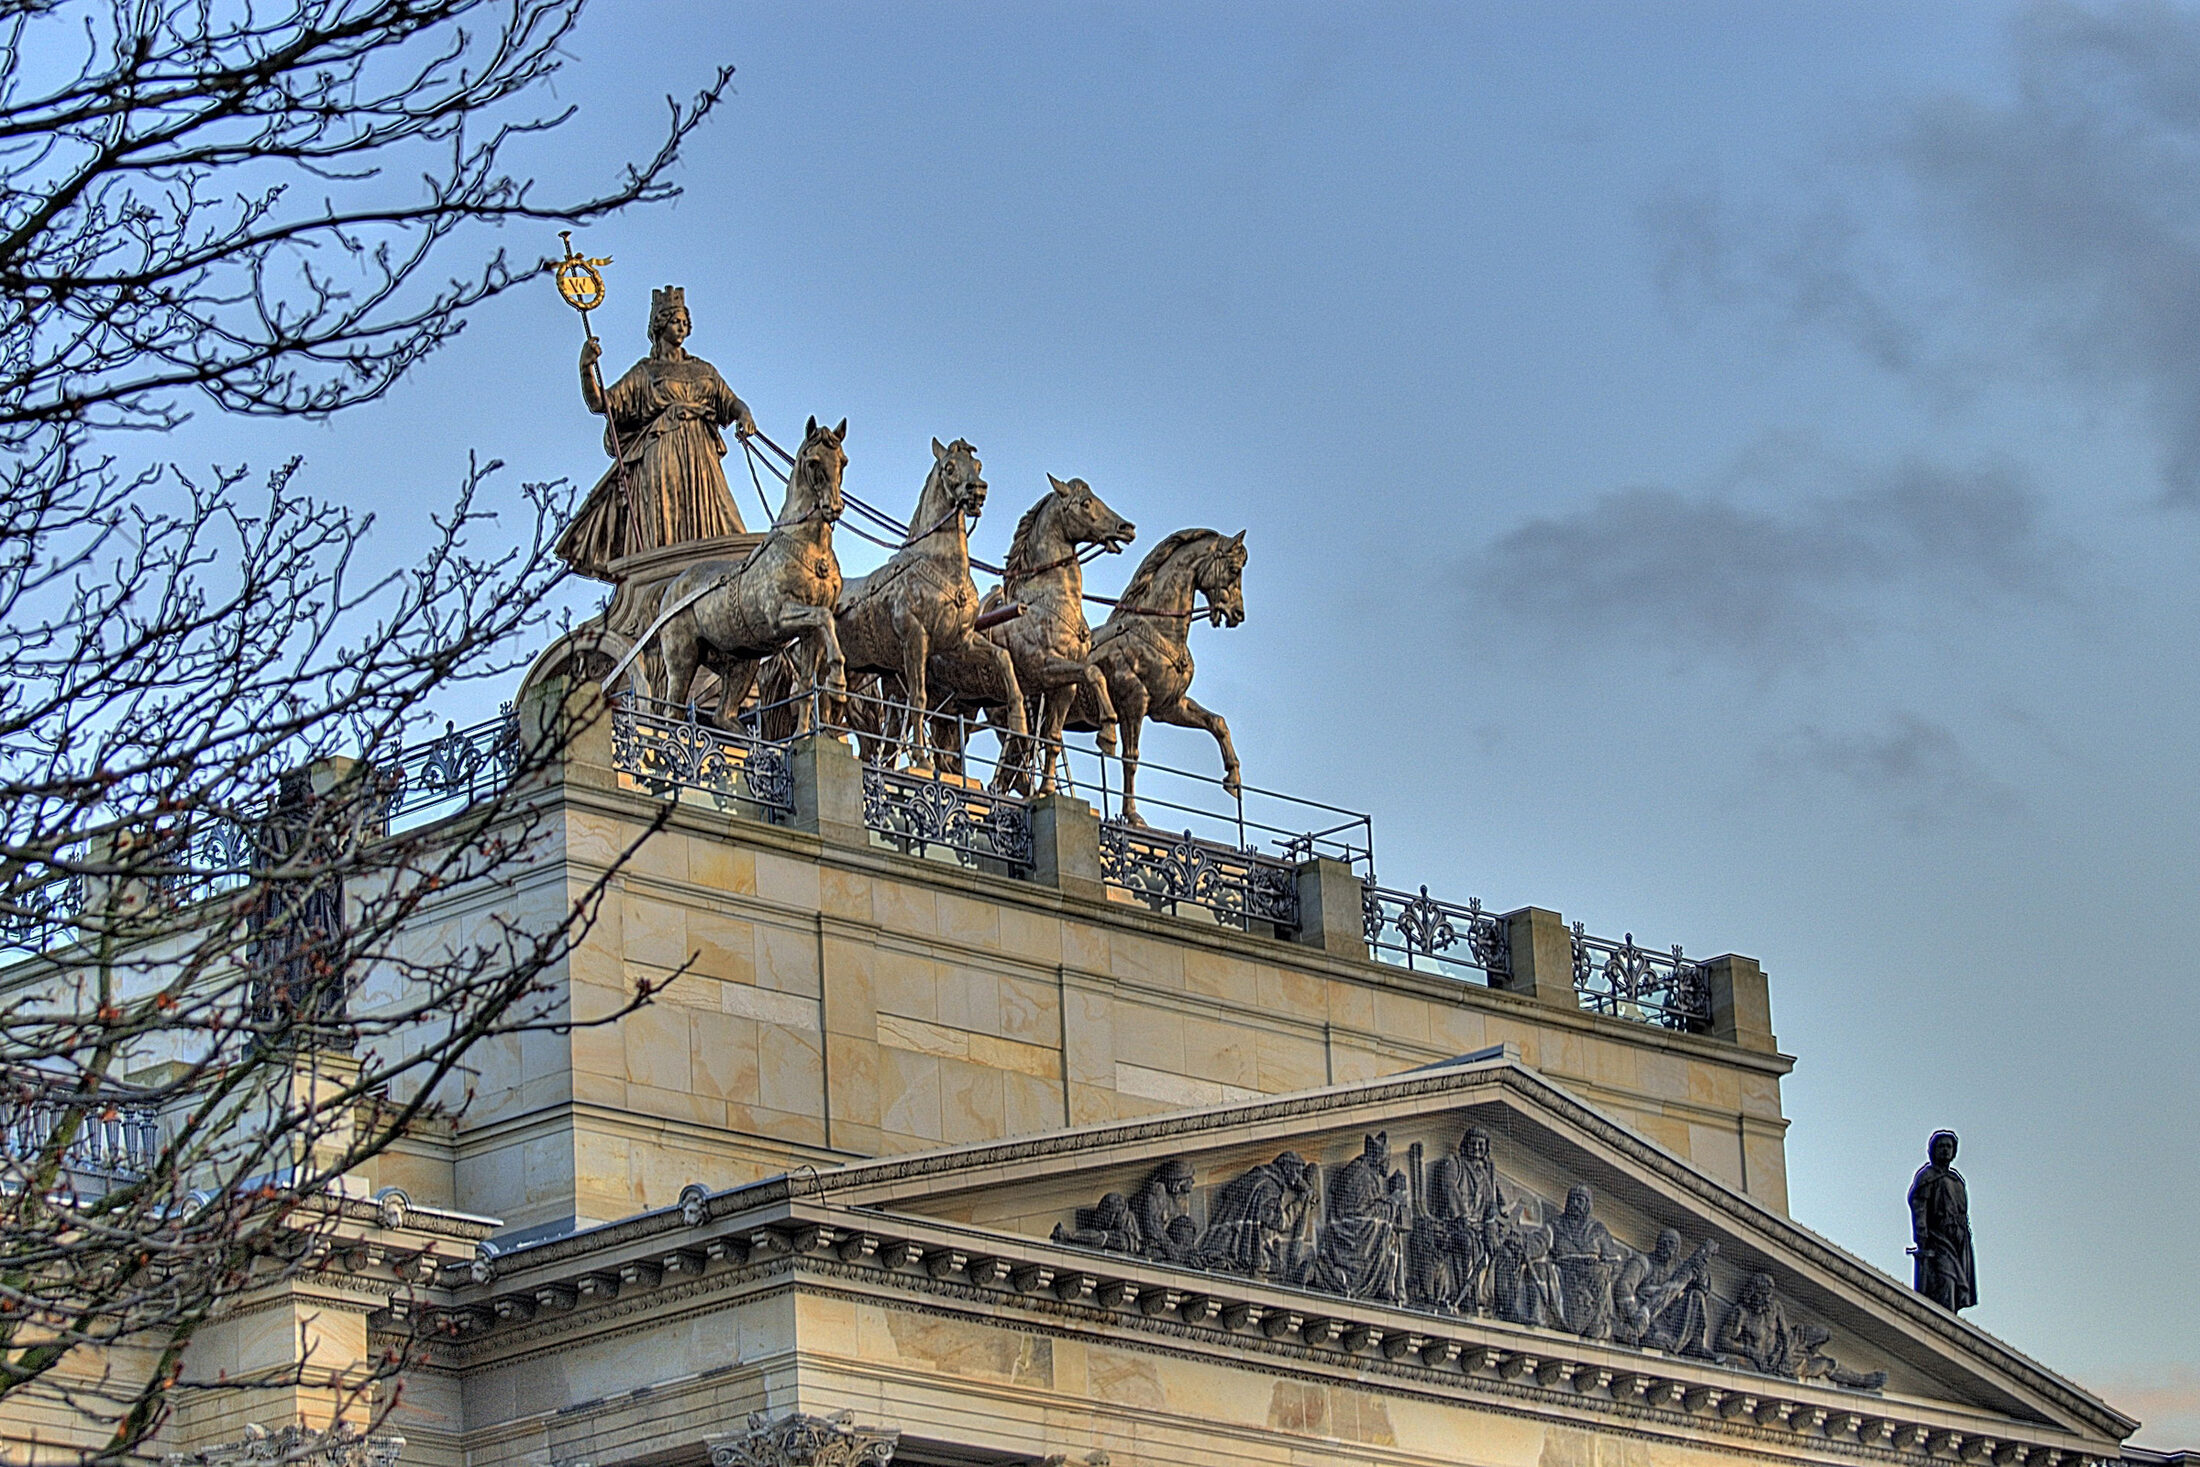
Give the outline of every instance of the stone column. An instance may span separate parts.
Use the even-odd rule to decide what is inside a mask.
[[[1105,900],[1105,886],[1101,871],[1099,851],[1099,819],[1095,810],[1080,797],[1057,791],[1034,799],[1029,807],[1034,849],[1034,880],[1069,895],[1096,900]]]
[[[864,846],[870,841],[864,819],[863,766],[845,740],[831,733],[815,732],[795,739],[788,748],[795,810],[792,824],[830,844]]]
[[[1730,954],[1710,959],[1702,965],[1708,983],[1711,1008],[1711,1036],[1743,1048],[1765,1053],[1778,1053],[1778,1044],[1771,1028],[1768,980],[1756,959]]]
[[[1365,960],[1368,956],[1363,913],[1363,883],[1348,863],[1331,858],[1317,857],[1298,864],[1296,871],[1300,926],[1294,940],[1332,955]]]
[[[1502,989],[1565,1009],[1579,1008],[1574,981],[1572,933],[1558,912],[1528,906],[1506,915],[1511,972]]]

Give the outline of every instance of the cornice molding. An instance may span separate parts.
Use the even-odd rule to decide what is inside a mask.
[[[1986,1467],[2099,1467],[2118,1451],[2109,1432],[2090,1441],[2063,1431],[1966,1410],[1766,1376],[1705,1362],[1599,1345],[1556,1331],[1418,1314],[1338,1297],[1273,1288],[1236,1277],[1197,1275],[1117,1257],[973,1233],[807,1202],[745,1224],[741,1258],[723,1255],[723,1270],[668,1287],[638,1270],[633,1295],[567,1310],[502,1330],[497,1303],[462,1305],[438,1321],[451,1337],[443,1349],[456,1367],[497,1363],[555,1348],[566,1337],[608,1338],[650,1330],[747,1285],[757,1300],[795,1289],[851,1290],[919,1310],[948,1302],[1024,1329],[1040,1326],[1091,1340],[1096,1328],[1164,1350],[1258,1358],[1264,1370],[1286,1360],[1313,1371],[1444,1388],[1444,1399],[1503,1400],[1546,1420],[1555,1406],[1576,1424],[1628,1423],[1662,1437],[1794,1445],[1800,1450],[1907,1464],[1982,1464]]]

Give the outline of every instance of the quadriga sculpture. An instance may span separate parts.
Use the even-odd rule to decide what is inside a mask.
[[[1116,717],[1105,680],[1091,660],[1092,638],[1083,610],[1080,548],[1096,544],[1113,553],[1134,540],[1135,526],[1110,509],[1081,478],[1064,482],[1049,475],[1051,490],[1020,519],[1005,566],[1004,583],[986,596],[981,613],[1019,602],[1026,613],[981,634],[1008,650],[1021,693],[1041,699],[1035,731],[1040,740],[1037,790],[1042,794],[1052,791],[1061,735],[1080,689],[1096,700],[1095,725],[1112,737]],[[988,686],[971,691],[966,700],[981,707],[992,704],[1001,690]],[[1011,763],[1005,752],[1011,742],[1004,736],[1004,770]],[[944,668],[936,661],[931,674],[938,677]]]
[[[1206,729],[1217,741],[1223,764],[1225,789],[1235,796],[1242,772],[1226,721],[1188,696],[1195,670],[1188,639],[1190,622],[1203,613],[1213,625],[1240,626],[1245,616],[1241,580],[1247,557],[1244,532],[1229,537],[1211,529],[1181,529],[1158,543],[1139,566],[1107,620],[1092,638],[1092,662],[1101,669],[1121,732],[1124,792],[1120,817],[1129,824],[1146,824],[1137,812],[1135,788],[1143,720]],[[1115,739],[1101,723],[1101,709],[1081,692],[1067,726],[1082,730],[1099,730],[1102,752],[1113,753]]]
[[[980,601],[969,567],[968,526],[983,511],[987,488],[975,450],[963,439],[946,446],[933,439],[934,465],[925,481],[905,542],[881,567],[865,576],[846,579],[835,609],[837,632],[851,678],[876,673],[883,693],[915,710],[930,706],[926,663],[935,654],[958,653],[1004,689],[1003,712],[1014,735],[1026,732],[1021,693],[1010,654],[1004,647],[972,633]],[[916,717],[906,732],[912,762],[926,763],[929,746],[929,719]]]
[[[824,428],[812,416],[789,478],[784,503],[764,542],[743,561],[707,561],[688,570],[667,585],[660,607],[679,608],[662,625],[660,640],[667,700],[685,704],[697,672],[707,658],[721,680],[720,718],[730,719],[749,693],[760,662],[798,640],[809,654],[809,681],[839,696],[845,689],[844,661],[831,610],[843,587],[831,535],[843,509],[841,482],[847,458],[842,447],[847,424]],[[703,594],[683,608],[680,603],[698,590]]]

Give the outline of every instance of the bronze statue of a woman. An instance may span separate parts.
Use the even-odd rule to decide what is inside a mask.
[[[624,492],[617,462],[597,483],[557,542],[556,553],[582,574],[608,578],[608,565],[624,556],[684,542],[740,533],[744,530],[720,462],[727,450],[719,428],[731,424],[743,435],[756,432],[754,417],[713,366],[682,349],[692,327],[681,286],[653,291],[649,324],[652,352],[606,389],[593,371],[602,349],[592,335],[583,346],[580,361],[582,396],[589,411],[607,416],[606,449],[624,462]]]

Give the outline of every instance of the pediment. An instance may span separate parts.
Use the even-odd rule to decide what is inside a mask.
[[[1852,1397],[1863,1414],[1894,1400],[1929,1403],[2096,1442],[2121,1440],[2135,1425],[2100,1401],[1873,1268],[1604,1116],[1508,1058],[1469,1060],[1358,1084],[850,1166],[818,1178],[835,1205],[944,1224],[1082,1255],[1241,1281],[1406,1311],[1502,1335],[1571,1336],[1659,1361],[1773,1373]],[[1476,1182],[1458,1159],[1470,1127],[1487,1137],[1490,1167]],[[1588,1221],[1563,1216],[1570,1191],[1588,1188]],[[1319,1172],[1294,1188],[1289,1154]],[[1367,1155],[1372,1135],[1386,1138],[1387,1160]]]

